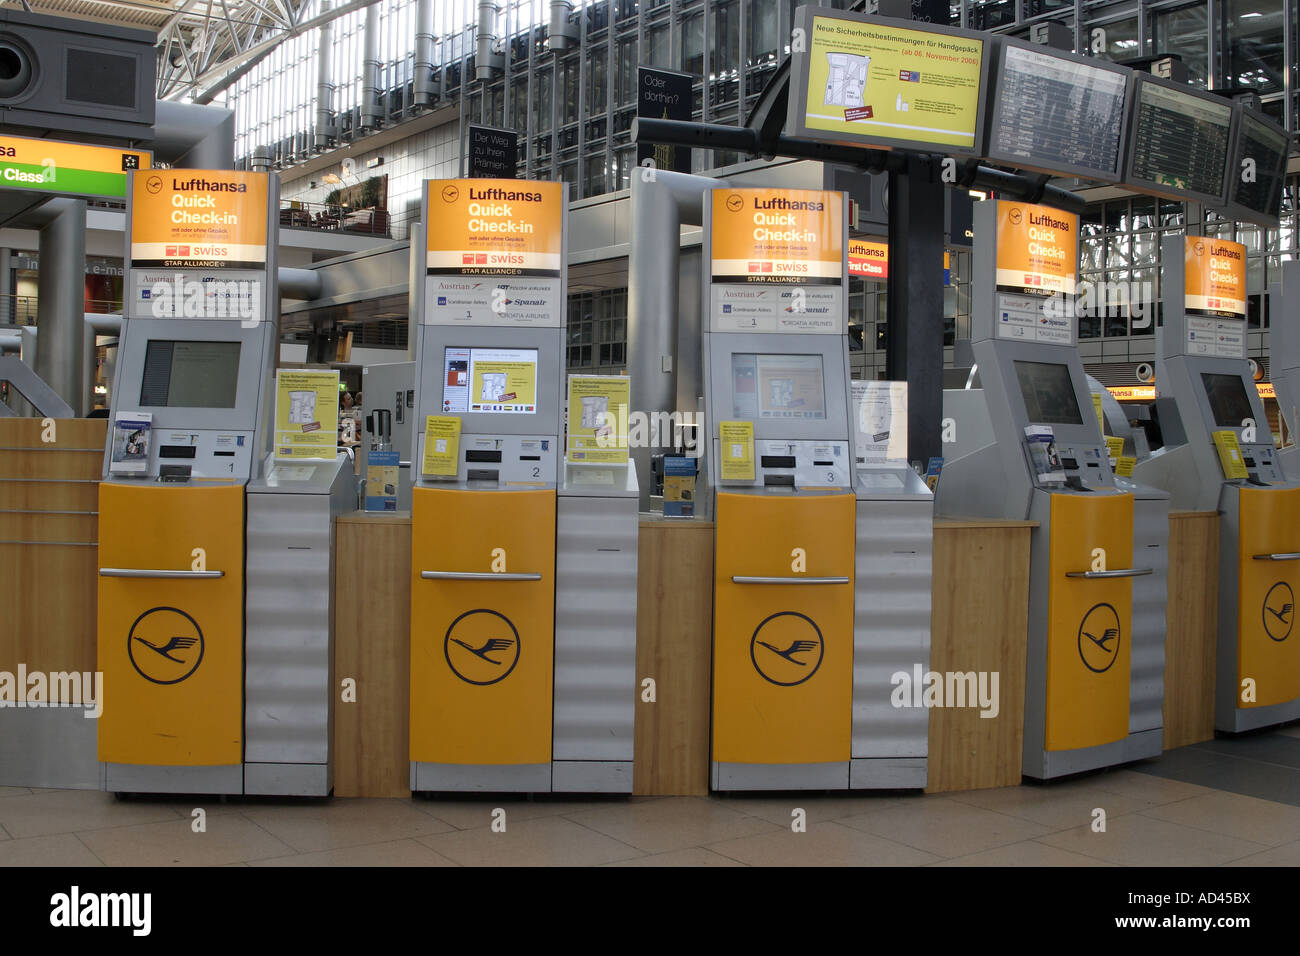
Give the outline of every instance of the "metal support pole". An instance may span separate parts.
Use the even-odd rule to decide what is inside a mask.
[[[83,200],[55,199],[46,204],[50,218],[42,225],[39,234],[38,321],[40,341],[35,368],[36,373],[80,415],[83,408],[83,367],[85,312],[84,283],[87,203]]]
[[[926,465],[929,458],[941,456],[943,345],[943,279],[942,275],[944,192],[935,158],[911,154],[905,171],[889,172],[889,259],[887,319],[886,378],[908,381],[908,460]]]
[[[0,326],[14,324],[15,311],[11,250],[7,248],[0,248]]]
[[[658,170],[648,180],[640,169],[632,171],[630,220],[632,227],[629,272],[627,338],[632,410],[649,414],[678,411],[676,359],[680,349],[692,349],[698,354],[702,344],[678,342],[680,227],[684,224],[702,224],[703,198],[712,189],[726,184],[724,180]],[[651,469],[652,447],[632,448],[641,496],[640,510],[648,511],[654,484]],[[660,436],[661,443],[671,442],[672,435]]]

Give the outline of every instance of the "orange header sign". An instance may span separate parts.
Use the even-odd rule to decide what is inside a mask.
[[[1190,236],[1185,238],[1185,307],[1186,311],[1243,317],[1247,314],[1246,295],[1246,250],[1243,244],[1224,240]]]
[[[565,206],[565,183],[476,178],[427,181],[426,266],[428,275],[499,275],[559,277],[563,266],[563,213]]]
[[[714,282],[771,282],[832,285],[842,284],[844,264],[845,232],[843,193],[812,190],[719,188],[712,192],[711,276]]]
[[[261,173],[186,169],[136,172],[133,177],[131,192],[131,260],[132,266],[252,269],[263,268],[267,262],[269,174]]]
[[[1075,291],[1078,263],[1078,216],[1051,207],[998,199],[997,214],[996,285],[1001,290],[1046,295],[1058,292],[1071,294]]]
[[[875,242],[856,239],[848,241],[848,266],[850,274],[873,280],[884,280],[888,278],[888,258],[889,250],[888,243]]]

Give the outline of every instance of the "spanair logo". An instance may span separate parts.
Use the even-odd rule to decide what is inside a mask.
[[[762,678],[778,686],[796,686],[805,682],[817,672],[824,657],[824,639],[820,630],[811,618],[798,612],[784,611],[769,616],[758,625],[751,639],[750,653],[753,666]]]
[[[1121,628],[1117,612],[1113,606],[1105,602],[1094,605],[1086,614],[1080,624],[1077,642],[1080,657],[1086,668],[1095,673],[1106,673],[1114,663],[1118,656],[1121,640]]]
[[[504,680],[514,669],[518,662],[521,650],[519,633],[509,618],[499,612],[488,609],[476,609],[460,614],[449,627],[444,638],[444,656],[452,672],[464,682],[478,686],[488,686]]]
[[[200,665],[204,652],[204,636],[196,620],[185,612],[175,607],[161,606],[152,608],[139,616],[130,629],[127,639],[128,656],[135,670],[145,679],[152,683],[166,685],[178,684],[192,675]]]
[[[1284,581],[1278,581],[1269,590],[1263,603],[1262,617],[1265,630],[1271,640],[1281,643],[1290,636],[1294,621],[1294,594],[1289,584]]]
[[[457,187],[449,184],[443,187],[441,191],[441,197],[444,202],[449,204],[457,202],[459,198],[459,191]]]

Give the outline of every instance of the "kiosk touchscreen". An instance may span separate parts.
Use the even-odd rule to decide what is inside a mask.
[[[1300,644],[1292,634],[1294,596],[1300,585],[1300,482],[1288,478],[1246,357],[1246,247],[1224,240],[1191,236],[1164,238],[1162,248],[1163,327],[1157,329],[1156,406],[1165,444],[1136,465],[1133,478],[1169,490],[1173,509],[1220,512],[1219,608],[1215,703],[1215,728],[1228,732],[1247,731],[1300,717]],[[1283,364],[1289,329],[1281,337]]]
[[[990,239],[975,246],[972,316],[972,346],[994,442],[945,462],[937,487],[936,508],[944,515],[1032,520],[1029,611],[1023,773],[1044,780],[1161,753],[1161,712],[1168,525],[1168,496],[1117,482],[1111,470],[1099,420],[1076,347],[1073,314],[1070,304],[1077,268],[1077,219],[1053,208],[995,200],[975,206],[975,232]]]
[[[910,467],[857,466],[854,454],[857,429],[849,379],[846,300],[846,197],[839,192],[725,188],[715,189],[705,204],[705,241],[710,271],[704,299],[703,365],[710,436],[706,469],[716,494],[716,525],[712,785],[717,790],[923,788],[926,778],[928,718],[924,709],[898,709],[891,704],[892,675],[928,661],[933,497]]]
[[[128,216],[124,316],[100,495],[98,655],[109,695],[99,726],[99,754],[109,791],[326,795],[331,790],[332,642],[330,574],[333,514],[354,503],[349,473],[336,449],[337,372],[316,423],[311,455],[282,455],[275,432],[278,292],[275,281],[278,180],[263,174],[222,171],[160,170],[133,173]]]
[[[588,470],[565,461],[565,186],[555,182],[474,179],[429,181],[424,196],[426,270],[411,295],[418,330],[412,462],[411,787],[418,791],[632,791],[632,729],[635,698],[636,482],[625,461]]]

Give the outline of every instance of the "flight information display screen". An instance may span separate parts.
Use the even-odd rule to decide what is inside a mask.
[[[733,416],[745,420],[825,420],[826,412],[822,355],[808,355],[732,353],[733,394]]]
[[[1131,71],[1098,61],[1036,48],[1026,48],[1004,40],[1001,69],[997,72],[988,153],[990,158],[1025,169],[1073,174],[1100,181],[1119,181],[1121,174],[1121,145],[1125,124]]]
[[[1166,195],[1223,202],[1234,110],[1229,102],[1213,96],[1162,84],[1145,75],[1138,75],[1127,182]]]
[[[1048,425],[1082,425],[1083,421],[1067,364],[1024,361],[1014,361],[1015,370],[1025,404],[1028,421],[1033,424]]]
[[[1286,131],[1242,109],[1234,169],[1241,170],[1248,159],[1253,163],[1253,177],[1233,175],[1229,201],[1237,208],[1236,212],[1247,211],[1275,223],[1279,214],[1289,148],[1289,140]]]
[[[1240,375],[1213,373],[1201,373],[1202,380],[1216,425],[1226,428],[1241,428],[1245,419],[1254,418],[1244,380]]]
[[[147,343],[139,404],[146,407],[234,408],[236,404],[241,343],[237,341],[151,340]]]

